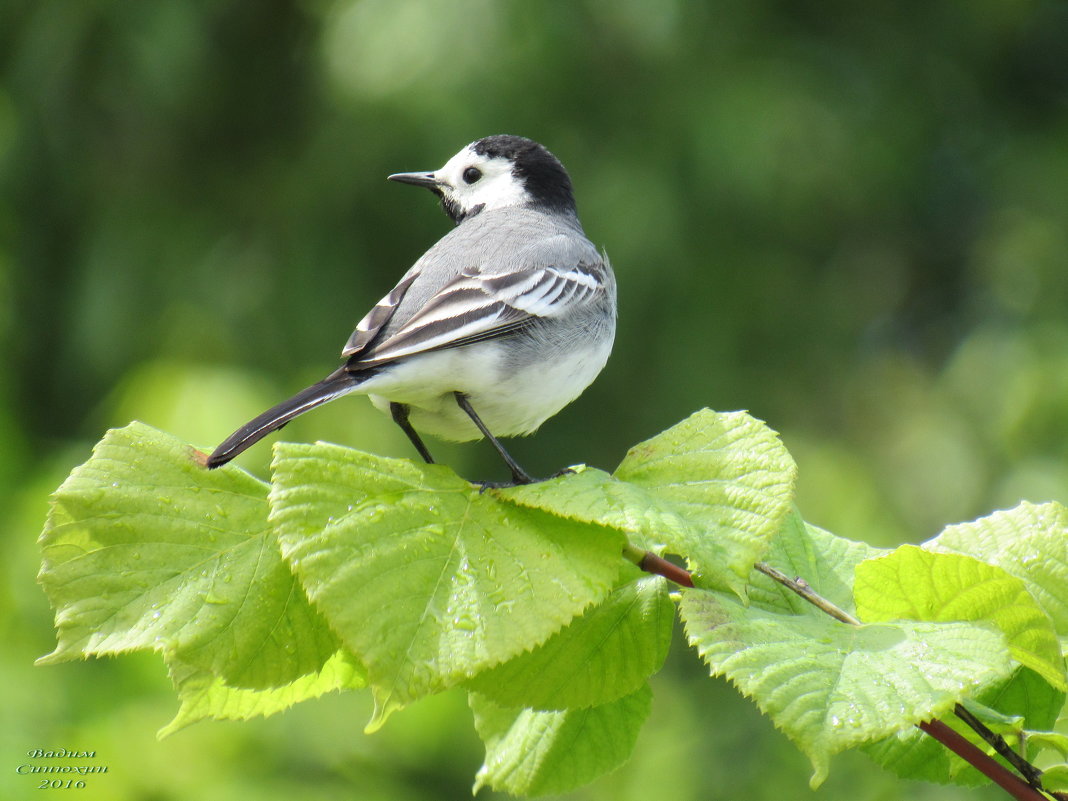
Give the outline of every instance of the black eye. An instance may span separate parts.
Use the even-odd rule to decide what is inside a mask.
[[[483,176],[480,170],[474,167],[468,167],[463,172],[462,177],[465,183],[472,184],[478,181]]]

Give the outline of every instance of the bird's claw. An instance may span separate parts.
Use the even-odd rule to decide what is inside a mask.
[[[535,478],[525,474],[514,476],[512,480],[499,482],[495,481],[472,480],[472,484],[479,487],[480,495],[489,489],[505,489],[515,487],[540,483],[577,472],[572,468],[565,467],[544,478]]]

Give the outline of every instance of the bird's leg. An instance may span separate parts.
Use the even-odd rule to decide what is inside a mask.
[[[521,468],[505,449],[496,437],[491,433],[472,407],[466,394],[456,391],[454,395],[459,406],[471,419],[481,432],[490,442],[502,458],[511,471],[514,485],[535,483],[537,479],[533,478]],[[484,486],[492,486],[487,482]]]
[[[390,410],[392,418],[401,428],[424,460],[428,464],[435,464],[434,460],[422,439],[409,422],[409,407],[405,404],[390,402]]]

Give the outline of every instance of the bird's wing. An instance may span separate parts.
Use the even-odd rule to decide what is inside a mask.
[[[401,301],[411,285],[419,275],[419,270],[414,268],[407,272],[399,283],[360,320],[341,353],[343,357],[352,357],[369,347],[392,317]]]
[[[566,316],[593,302],[607,291],[604,263],[599,258],[591,263],[573,261],[570,265],[517,266],[503,270],[466,269],[432,296],[399,328],[356,355],[356,364],[369,366],[432,350],[455,347],[502,336],[523,328],[541,319]],[[374,309],[365,320],[376,314]]]

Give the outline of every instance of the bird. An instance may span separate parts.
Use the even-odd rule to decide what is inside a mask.
[[[524,137],[504,134],[485,137],[465,146],[436,171],[389,174],[390,181],[422,187],[435,194],[454,227],[418,259],[393,288],[360,320],[342,350],[343,365],[316,383],[254,418],[227,438],[204,460],[207,468],[217,468],[298,416],[347,394],[364,394],[402,429],[426,464],[435,462],[420,433],[458,442],[487,438],[510,470],[512,480],[492,486],[509,486],[536,482],[502,446],[499,438],[528,435],[580,395],[603,370],[613,346],[616,323],[616,281],[607,257],[586,237],[578,216],[570,176],[560,161],[543,145]]]

